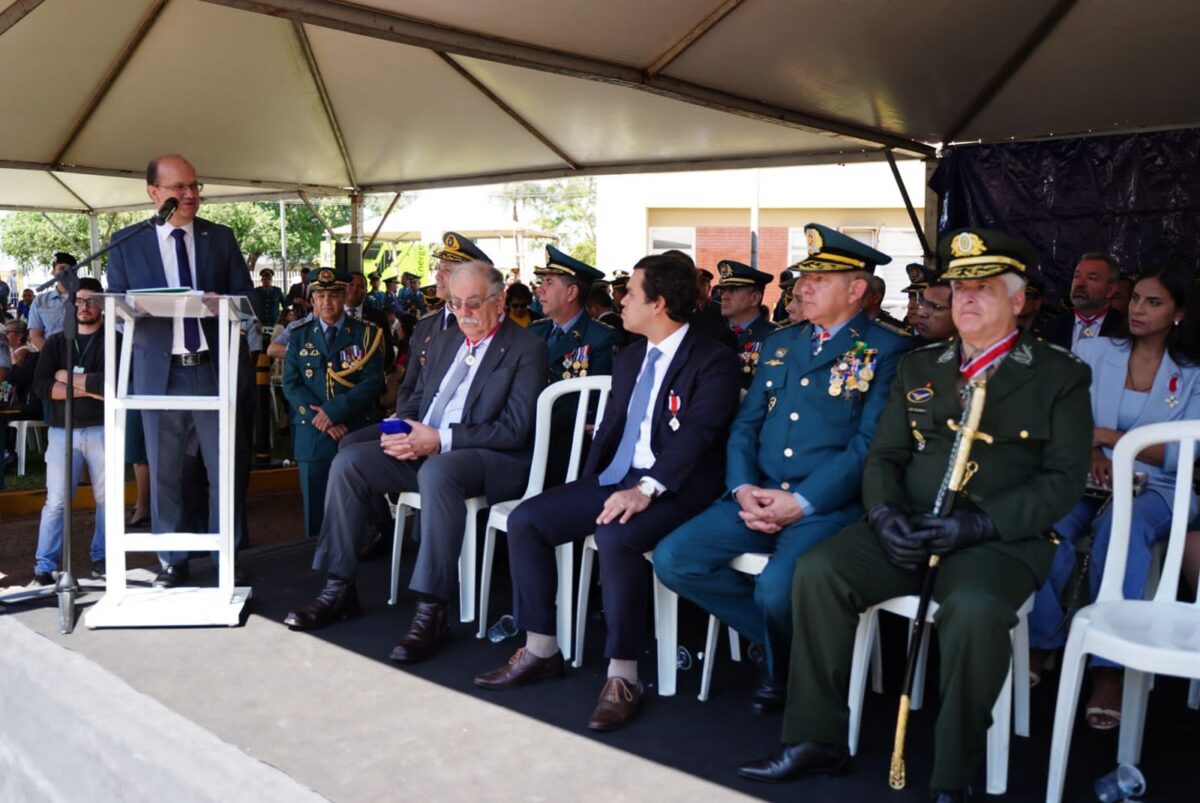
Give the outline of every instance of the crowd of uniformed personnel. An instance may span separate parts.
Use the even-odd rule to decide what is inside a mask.
[[[783,748],[738,770],[746,778],[771,781],[842,771],[847,761],[848,681],[857,616],[872,603],[920,591],[922,567],[933,554],[942,558],[936,589],[943,685],[931,785],[938,800],[962,800],[981,764],[992,705],[1011,666],[1010,630],[1023,603],[1045,582],[1057,549],[1052,529],[1082,495],[1095,454],[1088,368],[1069,350],[1078,339],[1103,335],[1101,317],[1085,318],[1062,346],[1043,338],[1037,256],[1026,242],[985,229],[953,232],[940,243],[937,265],[908,265],[908,313],[899,321],[881,308],[885,287],[873,272],[890,257],[829,227],[807,226],[808,256],[780,276],[783,294],[772,316],[763,305],[764,289],[776,276],[731,259],[717,262],[715,275],[676,250],[648,257],[611,276],[549,245],[534,290],[505,280],[479,246],[452,231],[445,235],[425,313],[395,349],[383,337],[403,331],[351,308],[364,303],[353,276],[319,268],[304,287],[310,314],[278,334],[308,536],[321,538],[313,568],[325,574],[319,594],[284,620],[295,631],[327,626],[361,611],[355,584],[357,562],[390,528],[382,493],[420,492],[415,615],[389,656],[400,664],[431,659],[446,642],[467,498],[485,496],[489,504],[520,497],[530,466],[536,396],[547,385],[577,377],[612,375],[611,398],[602,420],[591,414],[592,447],[578,480],[562,485],[577,407],[560,400],[552,415],[546,493],[523,502],[509,515],[516,623],[528,637],[507,664],[474,679],[482,688],[502,690],[561,676],[565,670],[554,616],[555,546],[594,534],[601,561],[609,674],[587,726],[604,732],[633,719],[644,691],[637,672],[650,573],[763,649],[765,657],[753,707],[763,713],[784,709]],[[965,387],[989,387],[980,428],[992,437],[973,448],[974,473],[949,516],[931,515],[957,436],[945,421],[961,418]],[[755,576],[731,565],[744,552],[769,556]],[[388,312],[395,297],[374,289],[364,309]],[[379,403],[386,373],[397,374],[398,389],[382,410]],[[1088,309],[1085,281],[1076,308]]]

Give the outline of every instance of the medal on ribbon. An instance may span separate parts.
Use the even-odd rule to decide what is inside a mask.
[[[1179,380],[1179,375],[1176,373],[1170,378],[1168,387],[1169,393],[1165,400],[1167,405],[1173,408],[1179,405],[1180,401],[1177,395]]]
[[[668,401],[671,417],[669,425],[673,431],[677,431],[680,427],[680,423],[677,416],[681,408],[681,404],[680,397],[672,390],[670,390]]]

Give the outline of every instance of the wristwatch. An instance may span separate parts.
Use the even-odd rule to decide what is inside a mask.
[[[655,484],[648,478],[644,478],[639,481],[636,487],[638,492],[645,497],[652,499],[656,497],[659,493],[659,491]]]

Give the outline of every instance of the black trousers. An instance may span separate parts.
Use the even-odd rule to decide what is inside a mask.
[[[594,532],[599,554],[603,606],[607,623],[606,656],[611,659],[637,660],[643,648],[651,566],[644,556],[667,534],[708,505],[709,499],[687,500],[669,492],[653,500],[647,508],[624,524],[596,525],[596,519],[611,493],[632,487],[648,471],[635,469],[615,486],[600,487],[595,476],[556,487],[522,503],[508,517],[508,541],[514,589],[514,611],[517,628],[541,634],[554,634],[557,628],[556,615],[557,570],[554,549],[561,544],[583,540]]]

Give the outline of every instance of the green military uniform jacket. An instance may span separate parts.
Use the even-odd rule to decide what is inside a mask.
[[[550,335],[556,325],[550,318],[543,318],[529,323],[527,330],[549,344],[548,367],[548,379],[550,383],[562,379],[593,375],[612,375],[614,348],[619,344],[620,334],[609,325],[593,319],[584,311],[557,343],[550,344]]]
[[[742,388],[749,388],[755,374],[758,364],[763,341],[778,328],[763,316],[758,316],[745,327],[740,327],[740,331],[733,332],[737,339],[737,352],[743,373]]]
[[[327,349],[321,323],[316,317],[291,332],[284,368],[283,389],[291,410],[295,456],[298,461],[332,460],[337,451],[337,442],[311,425],[317,411],[311,408],[317,404],[335,424],[345,424],[350,431],[369,425],[376,417],[376,401],[383,386],[384,333],[374,324],[346,314],[331,346]]]
[[[954,504],[982,510],[992,521],[1000,538],[979,547],[1004,553],[1030,567],[1039,584],[1045,580],[1055,549],[1046,533],[1082,496],[1090,462],[1093,427],[1090,398],[1090,369],[1071,353],[1024,332],[987,381],[985,404],[979,430],[995,439],[992,445],[976,440],[969,458],[979,466]],[[864,466],[863,499],[867,510],[880,503],[896,504],[915,514],[930,512],[947,469],[955,436],[946,421],[961,419],[959,395],[960,340],[954,338],[914,350],[902,361]]]

